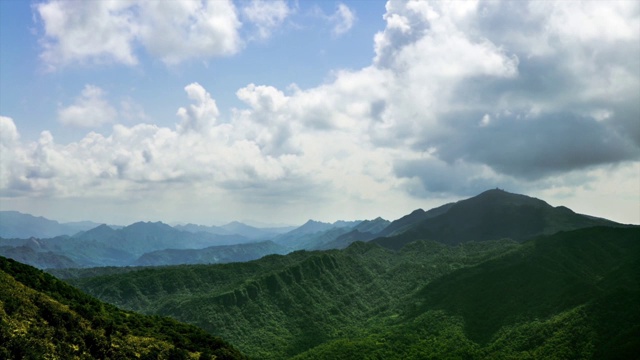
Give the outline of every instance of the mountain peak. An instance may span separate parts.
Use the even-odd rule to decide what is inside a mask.
[[[436,208],[422,214],[416,211],[392,223],[379,236],[397,236],[397,239],[380,240],[380,245],[398,248],[413,240],[420,239],[428,239],[452,245],[472,241],[482,241],[508,238],[518,241],[524,241],[536,236],[550,234],[563,230],[570,230],[599,225],[615,225],[615,223],[578,214],[565,207],[554,207],[542,200],[524,195],[511,193],[500,189],[492,189],[470,198]]]
[[[471,204],[483,206],[503,206],[507,205],[514,206],[520,206],[524,205],[538,207],[547,207],[552,208],[549,204],[542,200],[522,194],[511,193],[501,189],[494,189],[488,190],[474,197],[457,202],[454,207],[464,204]]]
[[[311,219],[309,219],[309,220],[302,225],[302,226],[311,225],[323,224],[327,224],[329,223],[325,223]]]

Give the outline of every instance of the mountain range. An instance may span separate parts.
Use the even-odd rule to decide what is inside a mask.
[[[256,259],[269,254],[284,254],[291,251],[342,249],[357,241],[372,241],[386,247],[397,249],[416,239],[429,239],[453,245],[463,242],[507,238],[517,241],[523,241],[539,235],[600,225],[611,226],[623,226],[614,222],[575,213],[566,207],[554,207],[539,199],[495,189],[487,191],[475,197],[425,211],[420,209],[392,222],[381,218],[361,221],[339,221],[328,223],[311,220],[296,228],[256,228],[236,221],[219,227],[190,224],[172,227],[160,222],[138,222],[125,227],[115,228],[103,224],[70,236],[66,235],[45,239],[0,239],[0,254],[42,268],[113,266],[165,265],[244,261]],[[0,216],[21,220],[13,223],[3,220],[1,233],[26,233],[17,225],[39,223],[38,229],[58,222],[14,212],[3,212]],[[273,241],[269,246],[265,246],[264,240]]]
[[[8,257],[41,268],[71,268],[76,267],[162,265],[205,263],[216,263],[253,260],[269,254],[283,254],[294,250],[318,248],[350,230],[358,224],[369,224],[361,221],[341,221],[331,224],[311,220],[299,227],[257,228],[237,222],[232,222],[220,227],[189,224],[172,227],[162,222],[138,222],[127,226],[115,228],[104,224],[74,234],[41,239],[33,237],[20,239],[0,238],[0,255]],[[50,220],[23,214],[19,216],[12,213],[10,217],[15,216],[45,224],[56,223]],[[29,230],[15,225],[7,225],[16,232],[27,234]],[[22,220],[19,224],[32,222]]]
[[[96,298],[128,311],[171,318],[194,325],[231,343],[252,359],[336,359],[369,358],[402,359],[425,358],[508,359],[570,358],[599,359],[633,359],[640,351],[640,247],[640,228],[575,213],[566,207],[554,207],[541,200],[496,189],[426,211],[418,209],[392,222],[380,218],[364,221],[325,223],[310,221],[295,229],[273,234],[272,239],[261,241],[243,236],[173,228],[163,223],[136,223],[118,230],[104,225],[74,235],[42,239],[0,239],[0,251],[11,251],[24,257],[51,255],[50,264],[98,262],[94,258],[117,260],[126,257],[130,267],[97,267],[81,269],[52,269],[48,271]],[[56,349],[70,346],[71,337],[62,337]],[[33,334],[31,341],[48,344],[41,333]],[[43,279],[34,268],[23,267],[34,278]],[[158,347],[170,352],[171,345],[165,344]],[[196,357],[193,347],[184,351]]]
[[[57,221],[22,213],[15,211],[0,211],[0,238],[49,238],[64,235],[71,235],[94,228],[100,224],[89,221],[62,223]]]
[[[197,265],[136,270],[121,274],[81,276],[66,281],[109,303],[142,313],[169,316],[198,326],[229,341],[253,359],[289,359],[382,358],[389,359],[442,358],[492,359],[497,358],[539,359],[544,358],[631,359],[639,351],[640,309],[636,305],[640,297],[640,228],[593,227],[542,236],[520,243],[507,239],[465,243],[454,246],[426,240],[414,241],[395,251],[373,243],[356,242],[343,250],[299,251],[285,255],[273,255],[249,262],[217,265]]]

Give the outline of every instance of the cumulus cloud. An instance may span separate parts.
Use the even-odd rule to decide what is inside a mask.
[[[213,100],[208,92],[198,83],[192,83],[184,88],[190,100],[191,99],[197,103],[191,105],[187,108],[182,107],[178,109],[177,115],[183,120],[177,127],[178,131],[182,132],[193,131],[203,133],[208,131],[213,128],[219,113],[215,100]]]
[[[281,26],[285,19],[292,13],[292,9],[287,4],[286,0],[253,0],[246,5],[242,7],[241,11],[244,18],[254,25],[257,30],[257,37],[261,39],[265,39],[270,37],[273,30]]]
[[[139,4],[140,15],[138,19],[140,41],[151,54],[158,57],[168,64],[175,64],[190,59],[202,59],[233,54],[240,50],[242,44],[238,31],[241,25],[237,17],[235,6],[229,1],[144,1]]]
[[[129,2],[119,1],[97,1],[93,2],[63,1],[50,1],[33,5],[36,11],[42,20],[44,28],[44,36],[41,40],[43,51],[41,56],[45,63],[53,68],[75,62],[83,62],[88,61],[101,63],[106,62],[116,62],[131,65],[139,62],[133,52],[133,41],[136,35],[137,27],[134,14],[131,10]]]
[[[88,63],[93,64],[116,63],[128,65],[134,65],[138,63],[137,49],[141,47],[167,64],[174,64],[191,59],[202,59],[233,54],[239,51],[242,46],[242,41],[238,32],[241,25],[238,19],[235,6],[230,0],[203,1],[199,0],[185,1],[163,1],[153,2],[133,0],[101,1],[85,1],[51,0],[33,6],[43,25],[42,49],[41,58],[51,71],[75,63]]]
[[[8,146],[15,143],[19,140],[19,134],[17,128],[14,123],[12,118],[3,116],[0,116],[0,144],[5,145],[3,146]]]
[[[590,27],[583,21],[599,9],[608,15],[594,24],[596,28],[611,23],[636,24],[639,17],[638,6],[628,2],[609,5],[598,3],[515,3],[502,4],[467,2],[404,2],[389,1],[386,16],[387,28],[375,36],[376,55],[374,62],[378,68],[391,70],[394,74],[393,99],[386,108],[382,118],[392,118],[376,137],[389,144],[389,137],[397,139],[392,145],[405,144],[415,152],[431,150],[435,159],[448,165],[440,168],[428,165],[433,171],[410,171],[418,162],[396,161],[395,171],[397,176],[420,179],[426,189],[438,189],[437,180],[444,169],[456,176],[473,176],[477,171],[456,171],[468,167],[485,166],[498,175],[533,182],[557,174],[607,164],[638,160],[640,156],[637,120],[640,116],[637,95],[640,91],[639,58],[640,33],[628,31],[628,25],[618,25],[602,33],[589,30],[585,33],[564,25],[573,21],[581,23],[579,29]],[[627,56],[621,56],[621,48]]]
[[[58,109],[58,119],[62,124],[67,125],[81,127],[97,127],[107,123],[114,122],[117,115],[117,110],[109,104],[105,97],[104,91],[100,88],[96,86],[88,84],[84,88],[81,93],[75,100],[74,104]]]
[[[246,107],[232,110],[228,119],[221,119],[214,98],[197,82],[184,87],[191,104],[178,109],[179,122],[173,129],[145,123],[133,126],[115,125],[110,136],[91,133],[79,142],[60,145],[46,132],[36,144],[21,144],[16,131],[9,129],[6,142],[19,155],[12,160],[2,184],[4,192],[37,191],[70,194],[79,189],[97,194],[141,194],[150,189],[188,188],[198,194],[243,201],[262,199],[283,210],[296,204],[304,208],[305,196],[312,196],[306,206],[335,208],[351,201],[362,206],[406,203],[417,197],[468,195],[497,186],[514,191],[549,193],[549,189],[576,186],[606,188],[607,170],[623,175],[640,165],[640,31],[640,5],[634,2],[439,2],[390,0],[386,7],[386,28],[374,36],[375,55],[371,65],[359,70],[333,72],[333,79],[315,88],[281,90],[268,85],[250,84],[235,93]],[[0,123],[11,129],[13,123],[3,118]],[[580,24],[583,32],[565,24]]]

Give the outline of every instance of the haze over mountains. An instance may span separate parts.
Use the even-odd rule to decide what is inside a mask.
[[[483,241],[502,238],[522,241],[541,235],[599,225],[621,226],[614,222],[575,213],[566,207],[553,207],[542,200],[494,189],[469,199],[447,204],[427,211],[420,209],[392,222],[381,218],[362,221],[337,221],[332,224],[310,220],[299,227],[259,228],[236,222],[220,226],[208,226],[189,224],[172,227],[162,222],[139,222],[123,227],[100,225],[86,229],[97,224],[88,222],[67,224],[15,212],[0,212],[0,234],[13,235],[0,238],[0,254],[40,268],[65,268],[74,267],[164,265],[231,262],[253,260],[269,254],[283,254],[297,250],[324,250],[345,248],[355,241],[372,241],[383,246],[397,249],[416,239],[434,240],[452,245],[470,241]],[[38,238],[37,234],[51,234],[65,232],[65,234],[48,238]]]
[[[65,223],[60,223],[57,221],[22,213],[15,211],[0,211],[0,237],[5,238],[28,238],[32,237],[41,238],[48,238],[63,235],[72,235],[79,232],[92,229],[100,224],[89,221]]]

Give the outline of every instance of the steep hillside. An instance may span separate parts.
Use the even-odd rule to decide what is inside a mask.
[[[602,225],[607,226],[617,226],[621,225],[611,221],[578,214],[563,206],[554,207],[541,200],[523,195],[509,193],[505,191],[496,189],[487,191],[477,196],[451,204],[448,204],[425,213],[417,211],[406,217],[392,223],[378,235],[382,238],[373,241],[388,248],[399,249],[405,244],[420,239],[427,239],[449,244],[455,244],[471,241],[483,241],[504,238],[522,241],[541,235],[548,235],[556,232]]]
[[[192,323],[239,345],[242,350],[252,357],[279,359],[295,355],[332,339],[358,335],[376,319],[392,316],[404,298],[422,284],[461,267],[472,265],[517,248],[515,242],[488,242],[484,244],[471,244],[454,248],[432,242],[419,242],[396,253],[372,244],[356,243],[343,251],[310,252],[300,251],[284,256],[271,255],[253,262],[204,266],[185,266],[144,270],[124,274],[69,280],[90,293],[119,306],[151,314],[164,314]]]
[[[640,309],[637,305],[640,301],[640,229],[617,229],[600,227],[561,233],[527,242],[517,250],[470,267],[465,267],[435,279],[408,297],[398,310],[398,315],[374,321],[363,336],[331,340],[294,358],[299,359],[373,358],[397,359],[416,358],[515,359],[579,358],[584,359],[635,359],[640,351]]]
[[[475,359],[510,358],[627,358],[640,350],[636,335],[640,329],[640,310],[636,305],[640,288],[640,228],[595,227],[540,237],[521,244],[510,240],[473,242],[452,246],[430,241],[419,241],[408,244],[398,251],[387,250],[372,243],[356,242],[346,249],[315,252],[300,251],[284,256],[275,255],[247,263],[203,266],[185,266],[144,270],[115,275],[74,279],[73,283],[104,300],[145,313],[168,315],[199,326],[211,333],[228,339],[252,357],[268,359],[298,358],[303,359],[369,358],[399,359],[432,357],[437,358],[453,357]]]
[[[32,246],[24,245],[15,247],[5,246],[0,246],[0,256],[12,259],[20,262],[27,263],[31,265],[42,269],[47,268],[69,268],[78,267],[79,265],[68,257],[54,253],[50,251],[40,251],[34,250]]]
[[[158,358],[173,359],[245,359],[243,355],[224,341],[210,335],[195,327],[179,323],[168,318],[150,317],[122,311],[88,296],[51,276],[36,269],[0,256],[0,359],[39,359],[43,358],[86,359],[154,359]]]

